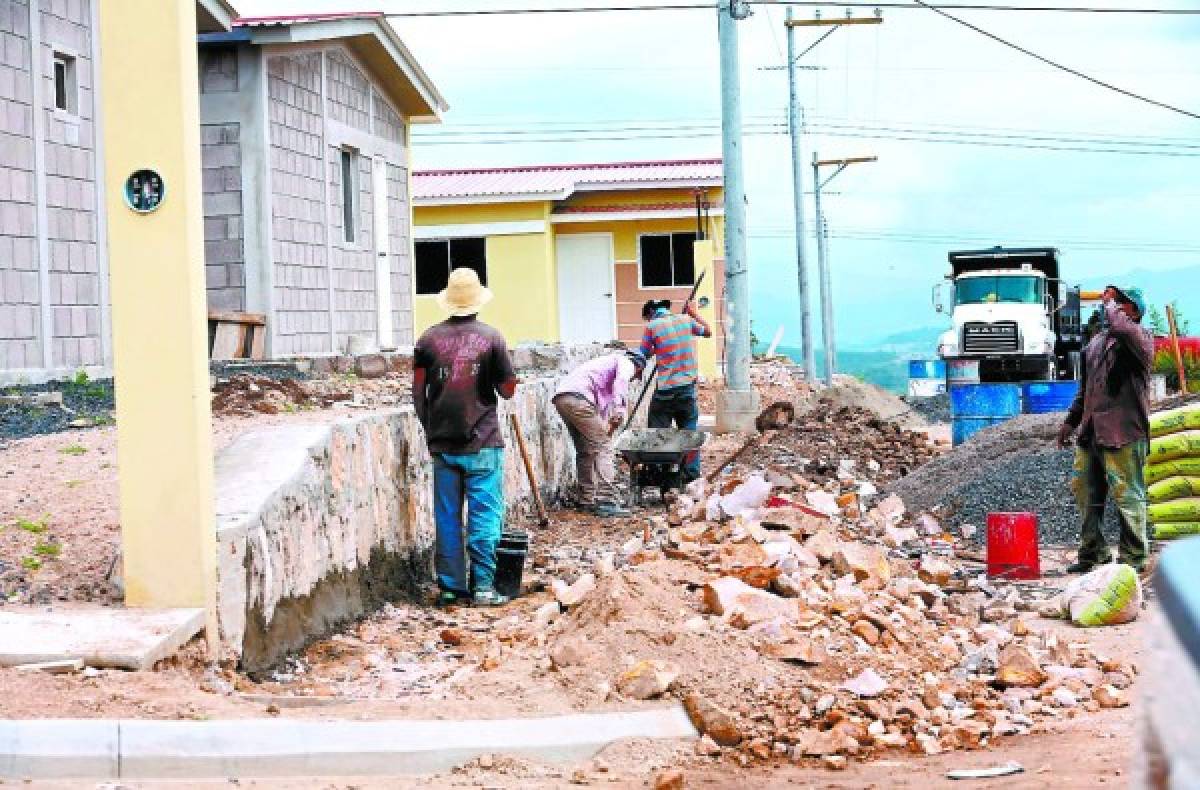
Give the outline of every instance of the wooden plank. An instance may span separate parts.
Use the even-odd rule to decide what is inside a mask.
[[[244,339],[245,327],[238,323],[218,322],[211,352],[211,358],[215,360],[227,360],[239,358],[244,345]]]
[[[226,322],[239,324],[256,325],[265,325],[266,321],[265,315],[239,312],[229,312],[209,311],[208,315],[209,321]]]
[[[253,360],[265,360],[265,326],[253,326],[249,328],[250,336],[250,341],[249,358]]]

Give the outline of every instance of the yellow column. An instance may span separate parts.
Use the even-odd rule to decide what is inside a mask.
[[[209,640],[215,639],[215,526],[203,239],[195,0],[104,0],[99,7],[100,76],[109,242],[121,520],[126,603],[137,607],[205,607],[209,613]],[[142,214],[132,211],[124,197],[127,177],[139,170],[152,169],[162,176],[165,196],[157,210]]]
[[[697,274],[703,271],[708,272],[697,291],[696,298],[698,302],[704,298],[708,298],[708,307],[700,308],[700,313],[716,333],[719,327],[717,317],[716,285],[717,275],[714,262],[716,256],[715,241],[710,239],[695,242],[694,249],[695,270]],[[700,374],[709,381],[714,381],[719,377],[718,352],[719,338],[715,337],[711,339],[697,339],[696,353]]]

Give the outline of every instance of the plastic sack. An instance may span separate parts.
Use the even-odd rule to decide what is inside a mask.
[[[1192,430],[1167,435],[1151,439],[1148,462],[1153,463],[1169,460],[1200,457],[1200,430]]]
[[[1150,437],[1159,437],[1183,431],[1200,429],[1200,405],[1189,405],[1182,407],[1160,412],[1150,415]]]
[[[1076,624],[1085,627],[1124,624],[1136,619],[1142,604],[1142,592],[1137,572],[1130,566],[1122,564],[1109,564],[1100,567],[1070,582],[1044,613],[1069,619]]]
[[[1200,497],[1190,497],[1181,499],[1149,505],[1148,510],[1149,522],[1156,524],[1171,522],[1179,522],[1200,521]]]
[[[1172,476],[1150,485],[1147,492],[1148,501],[1152,503],[1160,503],[1187,497],[1200,496],[1200,477],[1182,476]]]
[[[1154,533],[1155,540],[1169,540],[1182,537],[1187,537],[1195,535],[1200,535],[1200,521],[1194,521],[1192,522],[1173,522],[1157,524],[1153,525]]]
[[[1200,458],[1185,458],[1171,461],[1164,461],[1159,463],[1149,464],[1145,467],[1145,481],[1148,486],[1174,476],[1181,476],[1200,477]]]

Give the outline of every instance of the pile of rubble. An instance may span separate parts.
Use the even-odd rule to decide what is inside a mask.
[[[550,667],[580,702],[679,696],[703,736],[697,752],[715,757],[731,749],[743,759],[820,758],[831,768],[843,767],[848,757],[867,757],[892,748],[927,754],[984,746],[995,738],[1029,733],[1045,721],[1124,704],[1135,670],[1035,627],[1027,613],[1037,608],[1010,588],[1005,594],[956,565],[938,523],[927,516],[911,518],[897,497],[889,497],[859,516],[857,505],[817,508],[800,485],[777,487],[758,477],[712,491],[697,483],[673,505],[670,515],[571,582],[554,584],[555,600],[541,607],[531,623],[512,622],[514,639],[544,644]]]
[[[214,415],[242,417],[264,414],[275,414],[331,408],[338,405],[363,408],[393,407],[411,401],[410,377],[401,374],[387,373],[375,378],[366,379],[347,374],[335,374],[311,378],[291,378],[241,373],[217,380],[212,389],[212,407]]]

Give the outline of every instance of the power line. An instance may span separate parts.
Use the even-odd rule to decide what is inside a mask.
[[[1080,71],[1052,60],[945,11],[942,7],[931,5],[923,0],[913,0],[913,2],[975,32],[1057,69],[1124,96],[1189,117],[1200,120],[1200,114],[1124,89]]]
[[[643,11],[647,12],[713,10],[714,3],[684,2],[686,3],[617,4],[576,7],[517,7],[499,8],[385,12],[389,16],[407,18],[564,14]],[[1126,6],[1122,7],[1085,7],[1038,5],[952,3],[934,5],[927,8],[960,11],[1073,13],[1136,15],[1158,15],[1191,16],[1200,15],[1200,9],[1144,8]],[[833,3],[816,0],[786,0],[782,3],[771,0],[747,0],[752,5],[771,6],[826,7],[833,5],[842,9],[872,11],[878,9],[914,10],[916,5],[900,2],[860,3]]]

